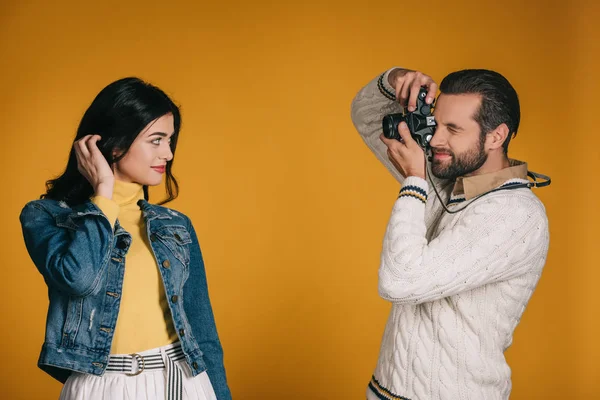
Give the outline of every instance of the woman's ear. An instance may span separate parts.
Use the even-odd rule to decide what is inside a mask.
[[[112,150],[111,155],[112,159],[114,160],[118,159],[123,156],[123,153],[125,153],[121,150],[116,148]]]

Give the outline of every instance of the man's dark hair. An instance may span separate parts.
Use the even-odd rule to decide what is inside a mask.
[[[482,99],[480,107],[474,118],[480,127],[482,136],[493,130],[503,123],[507,125],[509,133],[503,145],[504,152],[507,153],[510,140],[517,132],[520,121],[520,108],[518,96],[514,88],[505,77],[494,71],[482,69],[468,69],[451,73],[444,78],[440,85],[440,92],[446,94],[480,94]]]

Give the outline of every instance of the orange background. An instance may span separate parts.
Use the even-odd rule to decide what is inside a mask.
[[[551,245],[546,269],[506,355],[513,371],[513,399],[593,399],[600,395],[600,351],[598,243],[598,186],[594,180],[600,159],[595,113],[598,107],[599,3],[592,1],[486,1],[464,0],[448,2],[353,1],[281,2],[252,1],[159,2],[155,1],[54,2],[2,0],[0,7],[2,173],[5,189],[1,206],[3,275],[0,285],[2,317],[0,395],[3,399],[57,399],[61,385],[37,369],[36,362],[43,339],[47,301],[45,284],[26,254],[18,220],[22,205],[44,192],[44,182],[62,171],[80,118],[96,94],[109,82],[133,74],[160,86],[182,106],[183,128],[174,167],[183,189],[171,206],[192,217],[205,255],[213,304],[224,349],[230,385],[235,399],[364,399],[365,388],[374,368],[389,307],[377,294],[377,272],[381,240],[399,186],[367,149],[352,126],[349,115],[351,98],[370,79],[395,64],[421,70],[438,80],[453,70],[478,67],[498,70],[510,79],[521,96],[523,118],[519,135],[511,144],[511,156],[529,161],[530,169],[551,175],[554,184],[537,192],[546,206],[551,226]]]

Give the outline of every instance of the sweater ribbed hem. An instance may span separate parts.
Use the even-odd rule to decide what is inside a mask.
[[[395,394],[381,385],[373,375],[372,378],[368,386],[371,391],[381,400],[410,400],[409,398],[399,395]]]

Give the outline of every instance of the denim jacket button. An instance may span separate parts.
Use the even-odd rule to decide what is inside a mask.
[[[179,234],[175,233],[174,236],[177,241],[181,241],[181,238]]]
[[[185,334],[185,333],[184,329],[180,329],[179,332],[180,336],[184,336]]]
[[[193,362],[192,365],[192,366],[194,369],[198,369],[198,365],[197,362]]]
[[[170,261],[168,260],[164,260],[162,264],[164,268],[170,268]]]
[[[177,295],[173,295],[171,298],[171,300],[174,304],[175,303],[178,301],[178,297]]]

